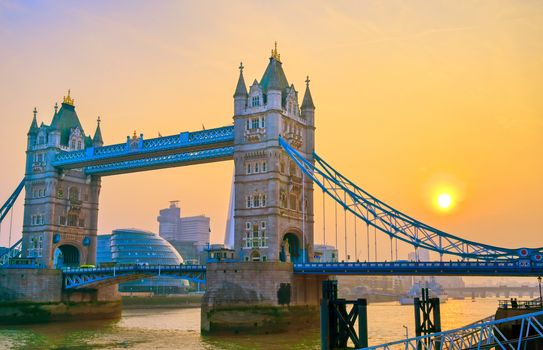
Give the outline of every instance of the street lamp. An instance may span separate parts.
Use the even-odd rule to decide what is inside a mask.
[[[541,276],[538,276],[539,290],[539,295],[540,307],[543,307],[542,291],[541,286],[541,280],[542,280]]]
[[[409,339],[408,331],[408,327],[406,325],[402,325],[402,326],[405,330],[405,334],[406,340]]]

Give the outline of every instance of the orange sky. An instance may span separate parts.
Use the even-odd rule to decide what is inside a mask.
[[[239,62],[243,59],[247,84],[262,76],[273,42],[277,40],[287,78],[302,92],[306,74],[310,74],[313,97],[316,105],[317,152],[362,187],[406,213],[449,232],[477,241],[504,246],[542,246],[543,209],[540,201],[543,196],[543,3],[536,1],[452,1],[252,2],[108,1],[78,2],[61,1],[27,2],[0,0],[0,138],[4,171],[0,185],[0,200],[5,201],[23,176],[26,138],[35,105],[39,109],[38,120],[50,124],[54,105],[71,88],[79,116],[87,133],[94,132],[96,116],[102,116],[102,131],[106,144],[122,142],[135,130],[149,137],[172,134],[182,131],[223,126],[232,122],[234,88],[237,80]],[[157,231],[156,215],[171,199],[180,199],[184,215],[206,214],[212,218],[212,240],[222,242],[233,163],[226,162],[104,178],[100,206],[99,233],[105,233],[120,227],[137,227]],[[431,196],[439,186],[451,186],[460,200],[454,210],[445,214],[434,209]],[[13,236],[19,238],[23,205],[20,200],[14,212]],[[0,234],[0,245],[6,245],[10,220],[3,221]],[[321,216],[316,222],[316,238],[321,240]]]

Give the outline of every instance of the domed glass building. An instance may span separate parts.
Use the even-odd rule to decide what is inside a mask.
[[[152,232],[134,229],[120,229],[112,231],[110,247],[111,245],[112,260],[120,264],[130,264],[145,263],[151,265],[178,265],[183,263],[183,259],[177,251],[169,242]]]
[[[183,258],[171,244],[159,236],[152,232],[135,229],[118,229],[112,231],[111,235],[98,235],[97,263],[115,262],[117,265],[128,264],[169,265],[178,265],[183,263]],[[158,276],[120,284],[119,289],[120,292],[152,292],[160,294],[171,293],[177,293],[187,289],[189,285],[188,281],[177,278],[164,276]]]

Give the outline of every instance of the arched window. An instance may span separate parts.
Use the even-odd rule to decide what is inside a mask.
[[[69,192],[69,199],[72,200],[79,200],[79,191],[77,187],[70,187]]]
[[[81,140],[78,140],[77,143],[77,149],[80,150],[82,149],[82,144]]]
[[[70,144],[70,148],[73,149],[75,149],[75,141],[76,140],[72,139]]]

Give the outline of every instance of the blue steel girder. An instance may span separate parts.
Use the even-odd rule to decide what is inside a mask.
[[[20,239],[6,251],[2,254],[0,256],[0,266],[4,266],[8,265],[9,261],[9,259],[14,258],[16,258],[20,256],[22,251],[22,239]]]
[[[126,282],[148,277],[161,276],[165,276],[183,279],[199,283],[205,283],[205,277],[206,265],[153,265],[151,266],[127,266],[100,268],[87,268],[67,269],[63,271],[63,285],[65,289],[74,289],[96,287]]]
[[[543,248],[504,248],[467,240],[432,227],[405,214],[378,199],[359,187],[337,171],[315,153],[313,153],[313,161],[307,160],[285,140],[280,137],[279,141],[280,145],[302,170],[305,175],[310,177],[325,193],[344,208],[362,220],[368,225],[374,227],[392,238],[396,238],[417,248],[424,248],[438,253],[442,256],[446,254],[460,257],[464,259],[473,259],[492,260],[531,259],[535,261],[543,261]]]
[[[493,261],[471,262],[464,261],[450,262],[341,262],[319,263],[306,263],[294,264],[293,268],[295,274],[306,275],[393,275],[416,276],[441,276],[445,275],[450,276],[533,276],[539,276],[543,274],[543,263],[536,263],[534,262],[524,265],[516,261]]]
[[[192,152],[216,149],[233,146],[234,140],[233,126],[228,126],[219,128],[205,130],[194,132],[183,132],[179,134],[168,136],[149,139],[146,140],[141,137],[123,143],[93,148],[89,147],[84,150],[62,152],[58,154],[53,162],[53,166],[60,169],[69,169],[103,165],[162,156],[181,154]]]
[[[0,209],[0,225],[7,214],[14,204],[21,192],[24,187],[25,183],[25,178],[23,178],[15,190],[8,199],[2,206]]]
[[[135,172],[173,167],[215,162],[233,159],[234,149],[233,145],[226,147],[188,152],[184,153],[154,156],[132,160],[128,160],[119,162],[90,166],[85,168],[86,175],[93,175],[104,176]]]

